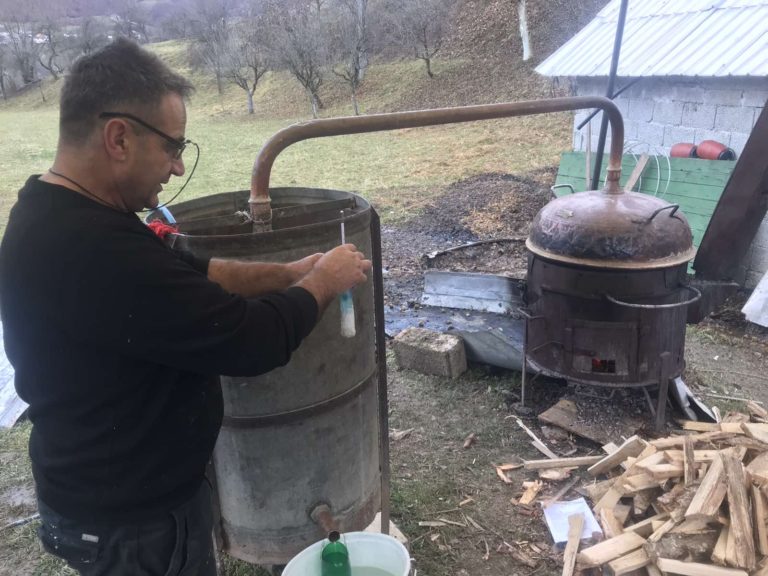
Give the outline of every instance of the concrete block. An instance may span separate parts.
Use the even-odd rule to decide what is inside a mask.
[[[664,142],[664,126],[656,123],[639,123],[637,130],[637,141],[653,146],[661,146]]]
[[[432,374],[454,378],[466,371],[467,367],[466,353],[463,340],[457,336],[415,327],[400,332],[394,339],[393,343],[397,364],[402,368],[411,369],[426,374]]]
[[[707,101],[706,90],[698,83],[677,83],[669,87],[669,92],[671,99],[677,101],[687,103],[699,103],[703,104]]]
[[[694,141],[697,144],[704,140],[714,140],[730,147],[731,133],[723,131],[700,129],[696,129]]]
[[[682,123],[683,126],[701,129],[712,129],[714,125],[716,113],[716,106],[709,104],[702,104],[687,102],[683,104]]]
[[[763,90],[756,89],[748,89],[743,92],[742,103],[743,106],[761,108],[765,106],[766,102],[768,102],[768,85]]]
[[[749,133],[735,132],[730,133],[730,138],[728,146],[731,148],[739,155],[742,153],[745,146],[749,137]]]
[[[729,88],[720,87],[716,87],[712,89],[706,90],[705,95],[704,102],[713,105],[742,106],[743,98],[743,92],[741,89],[728,87]]]
[[[633,141],[637,140],[638,129],[640,122],[633,120],[625,120],[624,125],[625,141]]]
[[[715,125],[715,130],[749,133],[752,129],[754,118],[754,108],[750,108],[737,106],[717,106]]]
[[[695,137],[695,130],[691,128],[679,126],[667,126],[664,128],[663,145],[669,147],[670,147],[677,143],[684,142],[693,142]]]
[[[678,126],[682,124],[683,104],[684,103],[675,101],[657,101],[654,106],[653,117],[653,122],[673,126]]]
[[[628,99],[628,108],[627,119],[636,120],[642,122],[647,122],[652,121],[654,109],[654,101],[649,99]]]

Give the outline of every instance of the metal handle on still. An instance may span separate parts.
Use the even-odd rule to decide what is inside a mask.
[[[696,302],[702,297],[702,293],[697,289],[690,286],[682,286],[681,289],[686,289],[694,293],[694,297],[688,300],[682,302],[667,304],[638,304],[621,301],[605,293],[605,298],[613,304],[630,308],[649,309],[669,309],[687,306]]]

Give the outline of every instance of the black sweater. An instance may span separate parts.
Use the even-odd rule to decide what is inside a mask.
[[[0,248],[0,305],[7,354],[16,371],[16,391],[30,406],[29,415],[33,425],[29,450],[39,497],[61,515],[83,521],[134,520],[161,514],[191,497],[200,485],[222,421],[222,398],[216,375],[255,375],[284,364],[316,323],[317,305],[312,295],[299,287],[253,300],[234,295],[206,278],[208,262],[170,249],[134,215],[113,210],[66,188],[41,182],[33,175],[20,192]]]

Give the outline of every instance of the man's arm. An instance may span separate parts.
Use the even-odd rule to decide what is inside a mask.
[[[211,259],[208,268],[208,278],[217,283],[228,291],[248,298],[260,296],[268,293],[281,291],[296,283],[312,270],[313,266],[323,254],[317,253],[291,263],[273,263],[251,262],[217,259]]]

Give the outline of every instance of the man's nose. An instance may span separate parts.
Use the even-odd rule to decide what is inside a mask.
[[[182,176],[185,172],[185,167],[183,157],[181,157],[172,159],[172,164],[171,173],[178,177]]]

